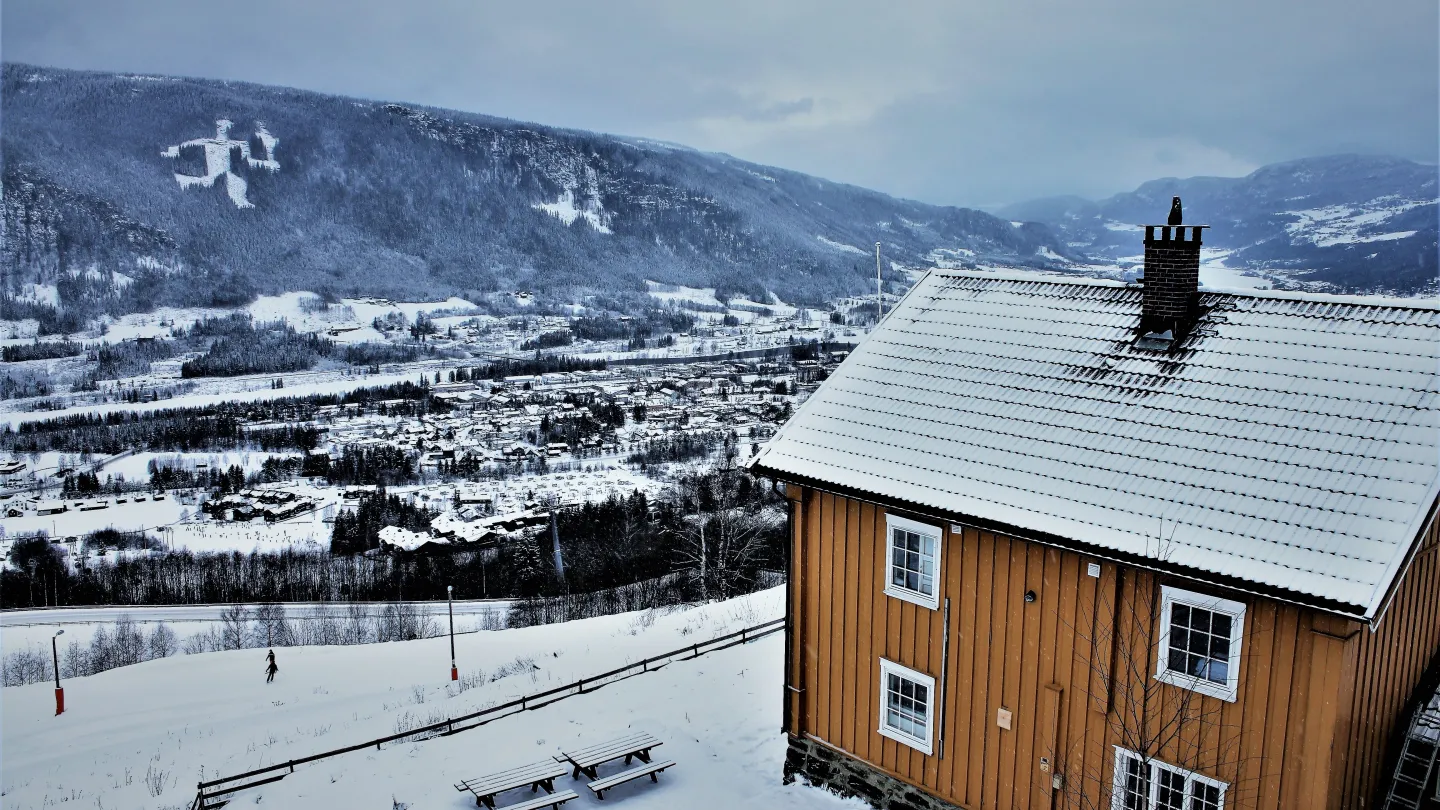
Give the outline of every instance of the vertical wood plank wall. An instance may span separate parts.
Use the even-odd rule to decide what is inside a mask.
[[[1337,744],[1341,750],[1339,771],[1331,776],[1336,793],[1353,798],[1350,807],[1376,808],[1375,793],[1391,776],[1382,773],[1389,744],[1399,725],[1407,724],[1410,718],[1402,714],[1440,642],[1440,530],[1433,520],[1422,544],[1395,593],[1391,605],[1374,632],[1364,628],[1347,644],[1345,670],[1352,676],[1343,695],[1343,719]]]
[[[808,489],[800,493],[793,548],[795,677],[802,682],[791,733],[809,735],[965,809],[1080,807],[1073,792],[1080,779],[1093,805],[1112,779],[1116,719],[1153,678],[1156,622],[1127,618],[1117,604],[1159,593],[1154,575],[1102,562],[1100,578],[1087,575],[1088,557],[969,528],[956,535],[943,523],[942,599],[950,599],[950,653],[945,684],[940,681],[943,613],[884,595],[886,509],[869,503]],[[1440,640],[1435,611],[1440,595],[1440,562],[1433,551],[1418,560],[1379,635],[1354,623],[1268,600],[1216,594],[1248,602],[1237,701],[1197,697],[1208,722],[1187,730],[1159,757],[1231,784],[1225,807],[1264,810],[1359,807],[1358,796],[1379,778],[1374,745],[1383,745],[1397,712]],[[879,734],[879,662],[882,657],[935,677],[946,704],[944,741],[930,757]],[[1117,634],[1149,656],[1131,672],[1111,669]],[[1044,755],[1071,781],[1053,797],[1049,775],[1039,769]],[[997,709],[1013,712],[1012,729],[997,726]],[[1038,594],[1034,604],[1023,601],[1027,589]],[[1389,677],[1382,691],[1366,684]]]

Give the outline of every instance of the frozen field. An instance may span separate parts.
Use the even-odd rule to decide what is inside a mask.
[[[49,684],[3,689],[3,786],[6,808],[26,810],[73,802],[78,808],[168,808],[189,806],[196,782],[358,742],[527,694],[782,615],[783,590],[775,589],[748,597],[666,615],[634,614],[458,637],[456,650],[464,676],[484,670],[488,683],[459,693],[448,682],[448,641],[442,639],[362,646],[280,649],[276,684],[263,682],[264,651],[252,650],[173,657],[70,681],[66,687],[67,713],[55,718]],[[475,800],[451,787],[459,780],[546,758],[563,746],[603,740],[633,729],[646,729],[666,742],[659,753],[678,762],[655,786],[644,779],[614,790],[605,801],[635,808],[787,808],[862,807],[815,790],[779,784],[785,744],[779,729],[784,638],[778,635],[679,664],[446,738],[353,753],[303,767],[285,780],[236,795],[235,806],[377,808],[473,808]],[[573,808],[601,806],[579,783]]]

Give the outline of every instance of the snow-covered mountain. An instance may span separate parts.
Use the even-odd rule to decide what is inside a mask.
[[[3,72],[4,248],[0,258],[0,318],[35,317],[70,320],[100,311],[132,311],[164,304],[234,304],[257,294],[299,289],[414,299],[459,294],[475,299],[493,291],[642,293],[647,279],[767,300],[769,294],[804,302],[873,289],[873,244],[880,239],[886,259],[913,268],[938,255],[1015,265],[1050,266],[1072,252],[1044,225],[1013,225],[981,211],[928,205],[667,143],[565,130],[465,113],[345,98],[283,88],[179,78],[74,72],[7,63]]]
[[[1437,167],[1391,157],[1337,155],[1270,164],[1243,178],[1198,177],[1186,179],[1169,178],[1147,182],[1134,191],[1096,202],[1076,197],[1047,198],[1014,205],[997,212],[1005,217],[1043,222],[1060,232],[1070,250],[1112,260],[1139,253],[1138,225],[1163,223],[1173,195],[1183,197],[1186,222],[1214,226],[1206,236],[1207,245],[1229,251],[1228,265],[1265,272],[1291,283],[1360,292],[1412,293],[1434,289],[1437,272]]]

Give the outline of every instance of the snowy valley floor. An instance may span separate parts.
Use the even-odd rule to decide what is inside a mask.
[[[475,710],[781,616],[783,588],[739,599],[666,614],[632,614],[456,637],[462,677],[483,669],[487,683],[458,694],[448,680],[448,641],[444,638],[378,645],[278,649],[279,674],[274,685],[263,682],[264,651],[251,650],[172,657],[67,682],[67,713],[55,718],[50,684],[4,688],[0,730],[0,805],[10,810],[50,807],[153,810],[189,807],[196,782],[343,746]],[[640,728],[666,741],[656,754],[677,761],[654,785],[644,778],[608,792],[603,806],[637,808],[861,808],[815,789],[779,784],[785,746],[780,727],[784,636],[775,634],[756,642],[719,651],[448,737],[356,752],[302,767],[280,782],[237,794],[231,807],[310,808],[474,808],[474,797],[454,791],[454,782],[544,759],[565,747],[601,741]],[[580,781],[558,780],[582,795],[566,808],[602,806]],[[529,796],[528,790],[500,797],[512,802]],[[601,775],[621,769],[613,762]]]

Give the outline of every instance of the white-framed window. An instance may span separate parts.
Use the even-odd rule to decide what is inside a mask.
[[[882,658],[880,684],[880,714],[879,733],[926,754],[931,754],[935,711],[935,683],[932,677]]]
[[[1114,774],[1111,810],[1223,810],[1228,784],[1152,759],[1148,761],[1133,752],[1116,746]]]
[[[1243,603],[1190,592],[1168,586],[1162,586],[1157,677],[1161,681],[1228,701],[1234,702],[1237,694],[1245,608]]]
[[[942,528],[887,513],[887,556],[885,594],[933,609],[939,608],[939,592]]]

